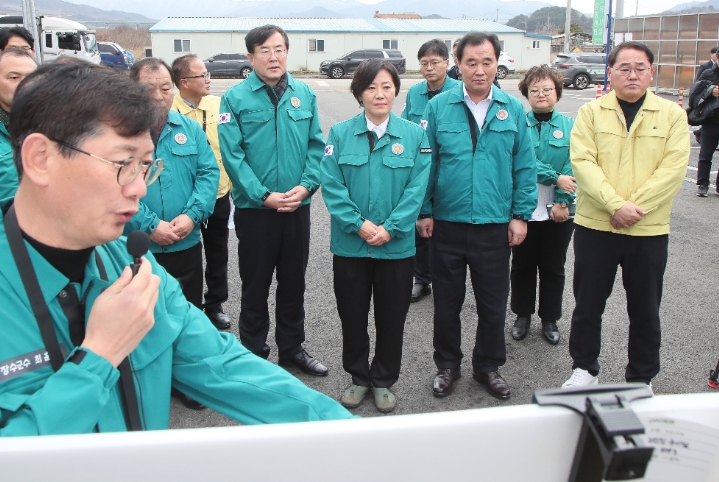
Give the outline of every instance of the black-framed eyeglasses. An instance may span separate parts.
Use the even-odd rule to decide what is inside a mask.
[[[181,80],[188,79],[203,78],[204,80],[205,81],[210,80],[211,76],[211,73],[209,72],[204,72],[206,73],[194,76],[192,76],[182,77]]]
[[[110,161],[61,141],[53,140],[57,144],[83,154],[112,165],[118,168],[117,181],[120,186],[126,186],[133,182],[138,175],[142,172],[142,176],[147,186],[151,185],[159,176],[164,166],[164,161],[161,159],[156,159],[151,161],[147,161],[139,157],[130,157],[122,161]]]

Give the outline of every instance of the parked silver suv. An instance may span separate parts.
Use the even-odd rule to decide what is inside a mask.
[[[571,53],[569,54],[559,54],[552,63],[552,67],[559,69],[564,76],[564,86],[567,87],[573,84],[576,89],[581,90],[586,88],[591,84],[602,84],[604,80],[606,53]]]

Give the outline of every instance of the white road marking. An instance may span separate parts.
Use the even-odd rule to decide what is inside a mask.
[[[326,82],[321,80],[317,80],[316,83],[320,86],[325,87],[329,87],[329,84]]]

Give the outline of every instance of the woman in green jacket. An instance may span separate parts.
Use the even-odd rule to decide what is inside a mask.
[[[334,288],[343,334],[343,367],[352,377],[352,383],[341,398],[341,403],[347,408],[357,408],[371,387],[378,410],[389,413],[396,407],[396,397],[390,389],[399,377],[404,324],[412,291],[415,225],[427,186],[431,153],[426,135],[422,128],[391,113],[394,100],[400,89],[400,79],[395,67],[388,61],[372,59],[360,64],[355,72],[350,89],[364,112],[331,128],[321,167],[322,195],[331,217],[331,250],[333,254]],[[370,305],[373,296],[376,337],[375,357],[369,362],[370,345],[367,331]]]
[[[550,344],[556,345],[561,340],[556,322],[561,318],[565,275],[564,266],[568,247],[574,228],[570,210],[573,206],[576,184],[572,172],[569,153],[570,135],[574,120],[557,112],[554,108],[562,93],[563,77],[559,71],[545,66],[536,66],[529,69],[519,85],[520,92],[528,99],[531,109],[527,115],[537,160],[537,174],[538,204],[528,224],[526,238],[522,244],[513,248],[511,272],[511,309],[517,316],[511,335],[517,341],[526,337],[535,308],[537,285],[537,270],[539,274],[539,307],[538,314],[542,322],[542,331],[545,338]]]

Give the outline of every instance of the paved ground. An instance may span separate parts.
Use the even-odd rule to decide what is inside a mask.
[[[704,199],[695,197],[695,181],[698,147],[692,136],[692,153],[686,181],[676,199],[672,216],[672,231],[662,310],[663,332],[662,371],[652,384],[657,394],[708,392],[707,375],[719,356],[719,335],[711,300],[717,295],[719,268],[712,260],[717,250],[719,227],[716,221],[719,202],[712,185],[710,197]],[[432,360],[432,326],[433,300],[429,298],[411,306],[406,323],[402,374],[395,387],[399,402],[395,414],[443,411],[530,403],[533,390],[560,386],[570,373],[571,364],[567,344],[569,321],[574,303],[572,293],[573,249],[569,248],[563,318],[558,322],[563,338],[557,346],[551,346],[541,338],[540,324],[535,317],[529,337],[517,343],[509,336],[514,317],[508,308],[506,322],[507,364],[500,370],[512,388],[512,398],[505,403],[493,399],[471,377],[471,353],[476,325],[476,310],[471,284],[467,282],[467,295],[462,314],[463,326],[464,376],[458,383],[453,394],[444,399],[435,399],[430,392],[435,369]],[[297,372],[298,377],[311,387],[337,398],[351,381],[341,367],[341,333],[332,288],[331,255],[329,251],[329,216],[319,193],[312,203],[312,242],[307,277],[306,310],[307,350],[331,368],[327,378],[313,378]],[[608,302],[604,320],[600,381],[606,383],[622,383],[627,349],[627,319],[623,289],[619,276],[613,293]],[[333,123],[344,120],[360,111],[349,91],[349,79],[338,80],[311,78],[305,80],[317,93],[322,124],[325,136]],[[194,413],[172,400],[171,428],[231,425],[235,423],[210,409]],[[237,272],[236,237],[230,236],[230,301],[224,305],[233,322],[232,330],[236,335],[240,304],[240,281]],[[583,91],[566,89],[557,109],[573,117],[581,105],[594,98],[595,90],[591,88]],[[395,113],[401,112],[406,90],[420,79],[403,79],[402,90],[395,104]],[[238,80],[213,80],[213,93],[220,95]],[[355,413],[364,416],[379,416],[370,398]],[[518,97],[517,79],[506,79],[500,83],[505,90]],[[276,348],[270,338],[272,363],[277,361]],[[270,298],[270,311],[274,311],[274,300]]]

